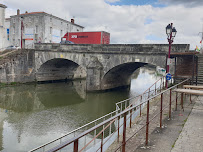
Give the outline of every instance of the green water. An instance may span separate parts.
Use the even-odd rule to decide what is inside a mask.
[[[70,131],[79,127],[103,115],[115,110],[115,103],[141,93],[144,91],[159,78],[156,74],[154,69],[140,69],[132,77],[131,85],[130,89],[120,90],[108,92],[96,93],[85,93],[85,81],[79,81],[64,83],[38,84],[26,85],[21,85],[17,86],[0,88],[0,149],[5,152],[26,151],[30,150],[38,146],[63,135]]]

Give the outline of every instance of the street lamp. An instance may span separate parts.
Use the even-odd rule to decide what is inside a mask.
[[[171,46],[171,45],[173,42],[174,37],[175,37],[177,32],[175,28],[174,26],[173,28],[173,23],[169,24],[168,24],[166,28],[166,32],[168,39],[167,37],[169,44],[169,50],[168,55],[167,66],[166,73],[170,72],[169,71],[169,62],[168,62],[170,58]],[[166,81],[166,88],[168,88],[167,79]]]

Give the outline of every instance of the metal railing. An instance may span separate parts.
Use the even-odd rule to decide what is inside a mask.
[[[81,132],[85,131],[85,129],[90,128],[94,126],[95,126],[103,121],[104,121],[109,118],[114,116],[115,114],[116,116],[117,110],[116,110],[103,116],[88,123],[68,133],[58,138],[53,140],[38,147],[29,151],[29,152],[40,151],[44,152],[49,149],[57,145],[62,143],[64,139],[65,140],[70,139],[76,136]],[[94,135],[96,135],[97,131],[98,130],[95,130]]]
[[[122,111],[124,107],[125,109],[133,105],[140,99],[142,100],[147,98],[155,93],[161,90],[162,86],[163,88],[165,83],[164,81],[164,77],[163,77],[158,80],[151,86],[141,95],[124,100],[117,103],[116,104],[116,110],[99,118],[84,125],[62,136],[49,142],[42,145],[29,151],[30,152],[35,152],[37,151],[44,152],[49,149],[54,147],[57,145],[61,144],[64,141],[73,138],[81,132],[86,130],[94,126],[95,126],[103,121],[107,120],[107,119],[112,117]],[[86,137],[85,138],[82,142],[86,143],[86,141],[91,139],[92,138],[97,134],[97,130],[95,130],[93,134],[93,137]],[[108,133],[106,136],[111,134],[115,127],[111,122],[110,127]],[[94,141],[93,145],[96,145],[96,141]],[[104,132],[103,137],[105,137],[105,133]],[[104,129],[104,125],[103,128],[101,129]],[[121,106],[124,105],[126,106]],[[143,104],[142,107],[144,106]],[[131,102],[132,101],[134,102]],[[128,104],[128,107],[127,106]]]
[[[78,135],[78,136],[66,141],[55,147],[47,151],[51,152],[58,151],[58,150],[65,151],[69,151],[80,152],[85,151],[85,150],[90,144],[94,142],[94,140],[98,140],[97,145],[94,149],[89,149],[89,151],[105,151],[107,148],[104,146],[109,142],[105,142],[116,135],[117,140],[119,141],[119,136],[122,132],[122,141],[120,145],[115,151],[118,151],[120,148],[122,152],[125,152],[125,147],[127,142],[142,129],[146,127],[146,137],[145,142],[147,146],[148,142],[149,130],[149,125],[154,119],[156,117],[160,114],[160,129],[162,126],[162,114],[163,110],[169,107],[169,118],[171,118],[171,106],[172,102],[176,100],[176,107],[177,105],[177,97],[172,101],[171,95],[172,93],[172,89],[174,89],[183,84],[187,82],[190,79],[187,79],[182,82],[170,88],[159,93],[147,99],[136,105],[133,105],[112,117],[93,127]],[[146,124],[139,128],[130,138],[126,139],[126,130],[128,122],[132,119],[133,115],[132,113],[142,109],[139,108],[141,103],[142,104],[147,104]],[[149,112],[150,104],[149,106],[150,101],[157,97],[161,96],[160,112],[156,113],[154,117],[150,119],[149,118]],[[103,128],[100,132],[83,147],[78,145],[81,141],[81,139],[90,134],[99,128]],[[109,129],[110,124],[116,123],[114,122],[118,123],[117,127],[111,135],[107,137],[104,136],[105,131]],[[167,103],[167,106],[163,107],[163,95],[168,92],[169,92],[169,103]],[[73,149],[71,150],[66,148],[69,146],[71,145]],[[183,109],[183,103],[182,101],[181,106]]]
[[[145,91],[144,93],[135,97],[134,97],[121,101],[117,103],[116,104],[116,110],[120,110],[120,112],[127,108],[129,108],[131,106],[141,102],[144,100],[145,100],[150,97],[150,96],[155,95],[159,92],[160,92],[163,87],[164,89],[165,83],[165,79],[166,78],[162,77],[159,79],[146,90]]]
[[[49,152],[57,151],[59,150],[64,151],[68,151],[81,152],[87,150],[85,149],[89,149],[86,151],[104,151],[109,147],[104,145],[108,145],[112,138],[115,138],[119,141],[119,137],[121,133],[122,135],[122,141],[120,145],[116,150],[116,151],[120,149],[124,152],[125,152],[125,146],[127,141],[128,141],[142,129],[146,127],[146,144],[148,144],[149,126],[150,123],[159,115],[160,115],[160,128],[162,125],[162,114],[163,110],[169,107],[169,118],[171,118],[171,106],[172,102],[173,102],[176,101],[176,110],[177,108],[177,96],[176,94],[176,98],[172,101],[171,95],[172,93],[172,89],[174,89],[183,84],[187,82],[190,79],[187,79],[182,82],[178,84],[151,97],[145,100],[138,104],[134,105],[132,105],[114,116],[91,128],[87,130],[79,135],[78,136],[66,141],[59,145],[49,150]],[[139,113],[141,109],[139,105],[147,104],[146,124],[139,128],[130,138],[126,139],[126,129],[129,124],[131,128],[131,122],[133,118],[133,113]],[[161,96],[160,112],[156,113],[150,120],[149,118],[149,105],[150,101],[157,97]],[[79,144],[82,140],[81,139],[90,134],[94,134],[92,133],[99,128],[103,128],[93,139],[89,140],[85,146],[79,146]],[[165,94],[168,93],[169,98],[169,102],[167,102],[167,106],[163,107],[163,95]],[[115,125],[114,131],[111,132],[110,136],[106,136],[104,135],[107,130],[113,130],[110,128],[111,124]],[[96,139],[98,141],[97,142],[96,146],[90,149],[87,148],[91,145]],[[66,148],[68,147],[66,146],[71,146],[72,148],[71,150]],[[181,107],[183,108],[183,103],[181,103]]]

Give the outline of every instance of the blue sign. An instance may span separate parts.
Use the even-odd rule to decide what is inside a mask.
[[[166,76],[166,80],[171,80],[172,76],[170,73],[167,73]]]
[[[9,34],[9,29],[7,29],[7,34]]]

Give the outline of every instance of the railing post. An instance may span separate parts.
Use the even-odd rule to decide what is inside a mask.
[[[181,93],[181,106],[183,111],[184,111],[183,104],[183,93]]]
[[[126,113],[124,113],[124,117],[123,130],[123,135],[122,148],[122,152],[125,152],[126,138]]]
[[[74,141],[74,152],[78,152],[78,139]]]
[[[177,103],[178,97],[178,93],[176,91],[176,112],[177,110]]]
[[[150,97],[150,89],[149,87],[148,98]]]
[[[160,128],[162,128],[162,115],[163,103],[163,92],[161,95],[161,101],[160,114]]]
[[[155,96],[157,94],[156,91],[156,82],[155,85]]]
[[[147,106],[147,113],[146,126],[146,145],[148,145],[148,141],[149,127],[149,101],[148,99]]]
[[[120,125],[119,127],[120,116],[118,116],[118,135],[117,142],[119,142],[119,133]]]
[[[141,116],[141,108],[142,104],[140,104],[140,118]],[[141,103],[142,101],[142,95],[141,97]]]
[[[132,125],[132,108],[130,111],[130,129]],[[129,106],[132,107],[132,106],[133,105]]]
[[[164,87],[164,78],[163,80],[163,89]]]
[[[160,87],[160,93],[161,91],[162,86],[161,88],[162,85],[162,79],[164,78],[161,78]]]
[[[170,93],[169,106],[169,117],[171,120],[171,94],[172,90],[170,88]]]
[[[103,135],[104,131],[102,131],[101,137],[102,135],[101,140],[101,149],[100,147],[101,151],[102,152],[103,150]]]

